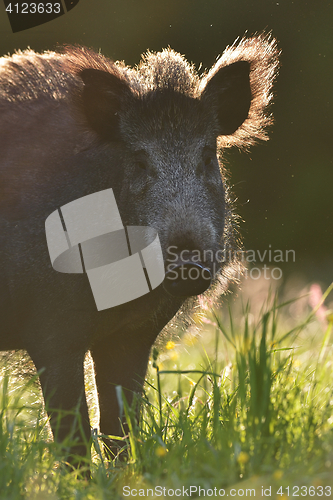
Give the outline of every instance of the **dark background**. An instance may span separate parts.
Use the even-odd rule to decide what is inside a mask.
[[[272,30],[282,50],[280,74],[275,87],[276,98],[273,108],[275,123],[270,132],[270,141],[253,147],[248,155],[231,149],[226,155],[227,165],[231,172],[231,181],[238,200],[238,212],[245,221],[240,225],[246,248],[261,251],[269,248],[283,250],[295,249],[296,262],[286,267],[286,273],[300,272],[310,280],[317,279],[329,284],[333,279],[333,218],[332,201],[333,197],[332,132],[333,92],[332,87],[333,65],[333,45],[332,34],[333,8],[331,2],[302,1],[236,0],[80,0],[79,4],[64,16],[37,27],[13,34],[4,7],[0,3],[0,53],[4,54],[28,47],[38,51],[56,48],[57,44],[76,43],[99,49],[106,55],[114,59],[123,59],[131,65],[139,62],[140,54],[148,49],[158,50],[169,45],[183,54],[198,67],[209,68],[220,53],[238,37],[264,30]]]

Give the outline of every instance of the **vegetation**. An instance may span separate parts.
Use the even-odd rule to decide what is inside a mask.
[[[241,300],[232,298],[221,308],[212,308],[209,303],[202,303],[200,311],[193,314],[193,326],[178,339],[169,340],[159,352],[154,348],[144,393],[140,402],[142,409],[138,423],[134,417],[134,410],[122,399],[129,432],[122,454],[126,458],[108,462],[101,451],[101,443],[94,433],[92,479],[88,481],[83,473],[65,464],[67,442],[60,445],[53,442],[42,405],[40,392],[34,377],[28,381],[13,369],[13,359],[2,364],[0,406],[0,500],[110,499],[140,497],[154,498],[171,496],[186,497],[254,496],[260,499],[264,492],[273,498],[331,496],[333,487],[333,358],[331,334],[333,314],[324,303],[333,286],[323,296],[317,285],[299,299],[279,301],[277,294],[267,294],[263,303],[262,290],[253,297],[251,304],[245,300],[240,312]],[[87,390],[91,400],[95,397],[92,378],[87,376]],[[91,403],[92,420],[97,418],[96,403]]]

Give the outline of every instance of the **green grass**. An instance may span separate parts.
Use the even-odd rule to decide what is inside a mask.
[[[46,417],[41,402],[40,392],[34,380],[27,381],[12,374],[3,365],[0,400],[0,500],[23,499],[101,499],[132,498],[127,493],[134,488],[140,497],[159,498],[162,487],[184,498],[183,489],[196,498],[200,487],[214,498],[224,491],[226,496],[235,490],[237,498],[251,495],[246,490],[254,489],[256,498],[261,498],[262,487],[273,498],[288,498],[293,493],[308,498],[315,496],[332,496],[325,487],[333,484],[333,354],[331,335],[333,315],[323,304],[328,292],[314,310],[310,309],[308,297],[280,302],[269,293],[264,300],[254,297],[251,304],[230,298],[223,308],[214,309],[208,304],[202,304],[204,310],[194,314],[193,326],[178,340],[168,342],[160,351],[153,350],[144,394],[141,399],[142,412],[138,423],[134,417],[134,410],[124,403],[124,409],[130,432],[126,438],[128,458],[124,461],[106,462],[96,437],[92,469],[92,480],[88,481],[79,476],[77,471],[64,466],[63,460],[68,442],[61,446],[51,441]],[[87,387],[92,401],[94,389],[88,376]],[[96,420],[96,405],[91,404],[92,418]]]

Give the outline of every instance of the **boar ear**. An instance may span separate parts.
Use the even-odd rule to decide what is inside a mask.
[[[107,141],[116,140],[120,138],[118,113],[121,107],[122,101],[131,94],[129,87],[126,81],[118,75],[97,69],[84,69],[79,74],[84,83],[82,98],[82,105],[85,116],[89,125],[99,136],[103,140]]]
[[[236,146],[242,149],[246,149],[260,140],[268,140],[267,129],[273,120],[270,110],[270,106],[273,97],[272,86],[278,70],[278,58],[280,53],[275,40],[270,34],[261,33],[250,38],[244,38],[235,42],[232,46],[227,48],[210,71],[200,79],[198,90],[202,98],[207,98],[207,104],[216,110],[218,117],[218,143],[221,148]]]
[[[218,68],[208,80],[202,94],[202,98],[212,102],[216,106],[219,126],[218,135],[229,135],[234,133],[242,124],[247,118],[251,103],[251,90],[249,77],[250,65],[248,61],[238,61],[228,65]]]

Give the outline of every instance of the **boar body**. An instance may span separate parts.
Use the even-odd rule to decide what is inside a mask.
[[[205,251],[210,250],[212,256],[222,249],[235,248],[237,243],[232,210],[221,161],[221,149],[230,146],[247,147],[258,139],[266,139],[264,129],[272,119],[264,112],[271,99],[271,87],[277,66],[277,50],[274,40],[261,36],[243,40],[228,49],[209,72],[200,77],[182,56],[171,50],[146,54],[136,69],[111,61],[85,48],[69,47],[62,54],[50,52],[41,55],[28,51],[3,58],[0,67],[0,313],[1,320],[0,345],[1,350],[26,349],[39,370],[44,396],[51,414],[51,427],[60,441],[72,430],[74,416],[68,415],[58,421],[58,414],[51,409],[71,410],[79,406],[82,419],[83,437],[78,430],[79,441],[89,441],[90,429],[84,390],[83,361],[89,349],[94,361],[100,408],[101,433],[116,435],[120,433],[119,412],[114,385],[121,385],[129,396],[143,384],[150,349],[157,336],[189,296],[204,292],[211,282],[187,284],[180,275],[170,289],[168,282],[170,247],[178,257],[170,269],[183,270],[186,263],[181,256],[184,249],[192,266],[206,271],[212,278],[212,289],[226,286],[228,267],[216,259],[204,258]],[[45,238],[45,220],[54,210],[71,201],[112,187],[124,226],[151,226],[158,232],[166,267],[166,281],[150,293],[130,302],[98,312],[85,274],[66,274],[55,272],[52,268]],[[87,446],[83,442],[72,449],[73,453],[84,454]],[[199,263],[191,258],[195,251],[203,256]]]

